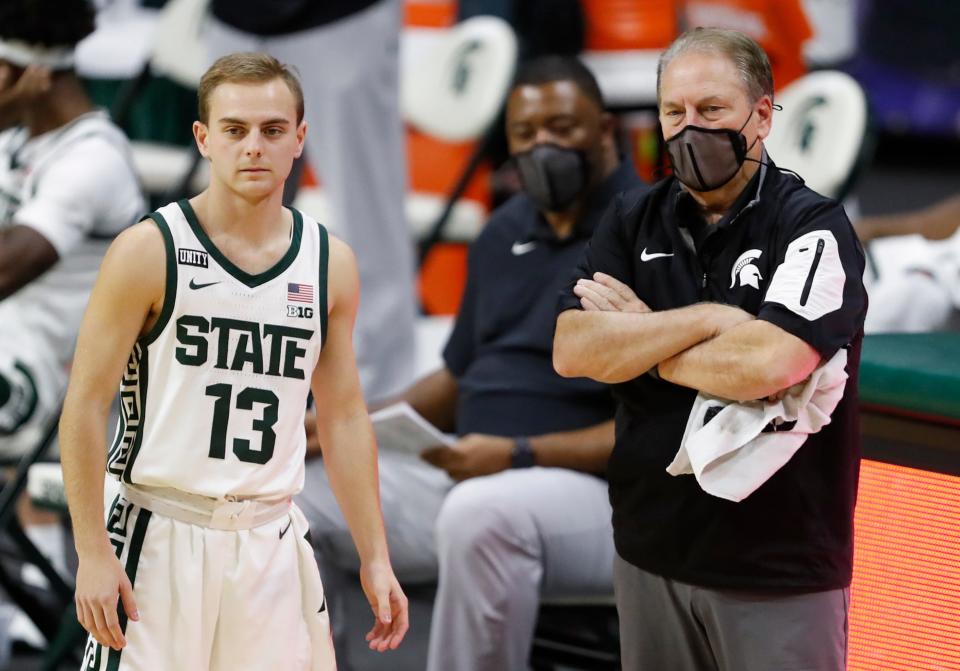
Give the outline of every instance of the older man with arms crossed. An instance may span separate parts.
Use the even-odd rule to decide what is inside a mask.
[[[845,667],[847,614],[852,566],[852,533],[860,448],[857,415],[857,370],[866,302],[862,281],[863,253],[840,205],[805,188],[800,180],[777,169],[762,150],[772,122],[773,85],[768,58],[752,40],[736,32],[701,28],[682,35],[662,56],[658,70],[659,115],[674,174],[647,193],[620,197],[598,228],[560,305],[553,362],[563,376],[585,376],[614,385],[618,404],[617,439],[608,471],[617,557],[614,573],[625,669],[707,670],[840,669]],[[740,503],[710,496],[690,476],[674,477],[664,471],[679,448],[698,391],[737,402],[776,396],[803,380],[841,348],[846,348],[848,380],[830,424],[807,439],[790,461]]]

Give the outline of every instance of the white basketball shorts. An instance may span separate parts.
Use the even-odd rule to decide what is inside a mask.
[[[120,605],[120,622],[128,644],[120,651],[104,647],[89,637],[84,656],[82,671],[334,671],[336,666],[325,599],[311,545],[307,539],[308,524],[296,505],[285,504],[277,516],[277,508],[257,513],[255,502],[222,502],[205,514],[183,509],[182,502],[146,498],[140,488],[123,488],[106,515],[108,536],[134,588],[140,620],[129,620]]]

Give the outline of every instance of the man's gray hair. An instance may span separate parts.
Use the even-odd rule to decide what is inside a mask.
[[[765,95],[769,95],[772,101],[774,95],[771,65],[765,52],[753,39],[737,31],[715,28],[697,28],[687,31],[677,38],[659,58],[657,70],[657,102],[660,103],[661,82],[663,73],[672,60],[679,55],[690,52],[720,55],[729,59],[736,67],[744,84],[751,102],[755,102]]]

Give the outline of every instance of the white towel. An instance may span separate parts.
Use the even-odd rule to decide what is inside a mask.
[[[819,431],[830,422],[831,415],[842,397],[848,376],[846,372],[847,352],[841,348],[828,362],[818,367],[806,382],[794,386],[777,402],[755,401],[737,403],[700,393],[693,405],[679,451],[666,470],[673,475],[694,474],[703,491],[718,497],[739,502],[756,490],[787,462],[811,434]],[[771,423],[777,430],[763,432]]]

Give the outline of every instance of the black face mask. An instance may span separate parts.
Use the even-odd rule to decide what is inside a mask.
[[[557,212],[565,210],[582,194],[589,182],[588,162],[583,151],[561,147],[557,145],[546,143],[535,145],[531,150],[514,155],[523,186],[526,192],[541,210]]]
[[[666,141],[666,149],[675,175],[684,185],[698,192],[712,191],[725,185],[733,178],[746,159],[746,154],[756,141],[748,147],[742,131],[752,116],[752,111],[739,130],[719,128],[713,129],[689,125],[676,135]]]

